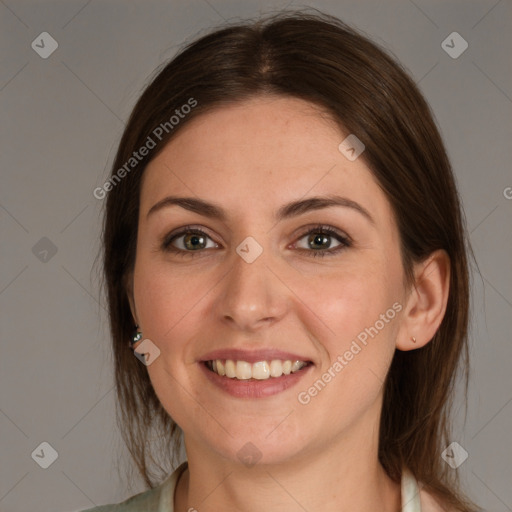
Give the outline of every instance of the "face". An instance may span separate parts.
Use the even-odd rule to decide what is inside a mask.
[[[142,183],[136,261],[133,274],[132,309],[144,335],[161,353],[147,368],[152,384],[163,406],[184,431],[186,444],[235,462],[252,456],[270,464],[293,460],[329,447],[344,435],[360,436],[378,429],[383,384],[393,356],[405,293],[397,227],[388,201],[361,157],[351,161],[337,148],[348,135],[311,104],[298,99],[262,96],[201,115],[180,131],[146,169]],[[342,198],[337,206],[307,200],[328,197]],[[217,370],[237,377],[220,376],[207,367],[215,359]],[[180,205],[168,198],[193,198]],[[302,362],[291,367],[287,360]],[[303,205],[285,208],[296,201]],[[206,202],[216,208],[203,208]]]

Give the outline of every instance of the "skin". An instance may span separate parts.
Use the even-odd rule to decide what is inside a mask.
[[[448,295],[449,261],[445,251],[438,251],[415,267],[416,286],[406,287],[399,248],[399,235],[390,204],[361,157],[350,162],[337,148],[347,134],[311,103],[288,97],[260,96],[201,115],[184,128],[147,167],[142,183],[136,261],[128,292],[134,318],[142,331],[162,352],[147,369],[154,388],[165,409],[183,430],[189,468],[180,479],[175,496],[176,511],[266,511],[400,511],[400,486],[388,478],[378,460],[378,430],[385,378],[395,350],[414,350],[430,342],[444,315]],[[269,398],[257,399],[234,398],[215,387],[204,376],[196,360],[211,350],[230,347],[249,349],[273,347],[307,356],[315,365],[297,385]],[[298,402],[298,392],[305,391],[345,353],[359,333],[373,325],[397,301],[403,308],[306,406]],[[374,219],[374,225],[355,209],[334,206],[276,222],[272,213],[287,202],[335,193],[360,203]],[[226,222],[209,218],[174,205],[147,215],[151,207],[168,195],[197,197],[217,204],[226,210]],[[330,236],[330,247],[319,249],[307,239],[310,226],[318,223],[335,228],[352,239],[351,245],[333,256],[313,257],[311,252],[337,247],[341,242]],[[181,235],[172,245],[192,254],[182,257],[161,249],[161,240],[172,231],[192,223],[207,233],[207,247],[194,252]],[[234,251],[247,236],[253,237],[264,250],[250,265]],[[236,454],[249,441],[261,452],[261,459],[252,468],[243,465]]]

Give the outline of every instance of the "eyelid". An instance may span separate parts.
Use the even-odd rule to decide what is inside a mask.
[[[328,224],[316,223],[312,223],[302,227],[295,231],[293,235],[294,238],[299,239],[312,232],[316,231],[325,233],[330,235],[339,237],[346,241],[351,243],[353,242],[352,238],[348,235],[346,231],[337,228],[333,226]]]

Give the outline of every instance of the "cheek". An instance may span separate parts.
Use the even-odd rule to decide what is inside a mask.
[[[311,309],[323,322],[326,333],[330,333],[330,346],[333,350],[343,348],[343,344],[357,336],[364,329],[374,325],[379,319],[381,314],[385,314],[397,299],[398,295],[394,293],[393,287],[383,270],[379,268],[378,261],[373,264],[363,267],[346,269],[334,273],[330,276],[321,278],[317,281],[308,282],[308,286],[301,288],[300,294]]]
[[[141,261],[140,266],[135,268],[134,277],[134,288],[137,310],[144,338],[149,338],[160,349],[160,357],[147,368],[152,385],[160,401],[173,420],[180,425],[189,425],[190,418],[201,417],[202,412],[198,401],[193,399],[190,391],[194,386],[194,375],[189,370],[196,364],[192,354],[193,340],[197,339],[200,328],[202,300],[207,300],[208,289],[206,276],[189,271],[185,274],[167,264]]]
[[[371,271],[363,271],[361,267],[357,271],[338,273],[330,279],[326,279],[309,288],[306,295],[308,304],[313,305],[309,314],[313,333],[319,335],[318,325],[322,325],[323,337],[316,336],[322,351],[326,353],[315,379],[319,376],[322,381],[309,393],[307,388],[303,389],[314,401],[320,415],[323,410],[335,415],[338,410],[346,422],[346,414],[349,409],[356,415],[376,399],[381,390],[395,350],[395,336],[400,320],[401,305],[397,286],[390,282],[397,277],[395,270],[389,268],[387,273],[376,263]],[[315,384],[311,381],[307,386]]]
[[[208,293],[208,287],[205,283],[205,277],[192,272],[183,273],[165,264],[146,262],[141,260],[139,266],[135,268],[134,277],[134,283],[135,299],[140,322],[144,330],[144,337],[148,337],[168,351],[167,340],[173,339],[173,349],[178,349],[180,344],[186,344],[187,334],[184,330],[199,307],[201,299]],[[179,336],[175,335],[179,332]]]

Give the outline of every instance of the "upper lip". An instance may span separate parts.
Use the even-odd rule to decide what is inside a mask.
[[[271,348],[254,350],[249,351],[247,350],[230,348],[232,349],[219,349],[208,353],[200,358],[200,361],[223,360],[231,359],[232,360],[245,361],[249,363],[255,363],[260,361],[285,360],[312,362],[310,358],[294,353]]]

